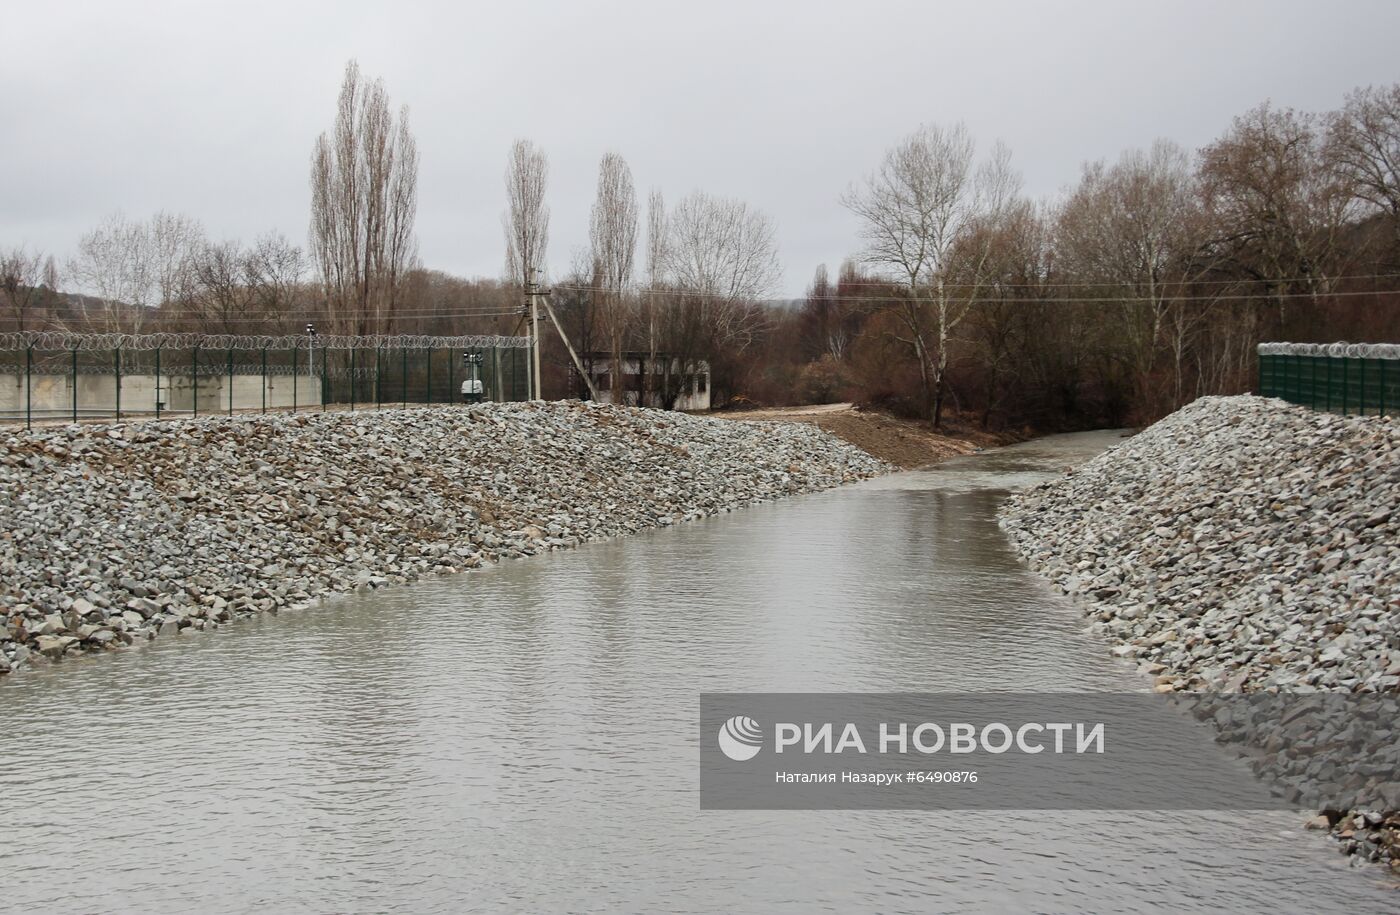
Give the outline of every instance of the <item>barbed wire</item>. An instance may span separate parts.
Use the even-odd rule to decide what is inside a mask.
[[[533,341],[529,336],[476,335],[458,336],[404,335],[259,335],[234,335],[186,333],[125,334],[119,333],[79,333],[56,331],[12,331],[0,333],[0,350],[83,351],[151,351],[165,349],[253,350],[357,349],[426,350],[447,348],[458,349],[528,349]]]
[[[1257,354],[1263,356],[1295,356],[1382,359],[1395,360],[1400,358],[1400,344],[1376,343],[1351,343],[1341,342],[1326,344],[1311,344],[1278,342],[1258,343]]]
[[[230,371],[228,364],[203,363],[196,365],[183,364],[164,368],[160,377],[177,380],[195,377],[219,379],[230,376],[248,378],[286,378],[295,377],[319,382],[323,378],[337,380],[349,378],[364,380],[386,379],[392,381],[400,377],[397,367],[378,369],[373,366],[316,366],[310,370],[304,365],[235,363]],[[17,362],[0,362],[0,376],[71,377],[75,374],[79,376],[115,377],[113,366],[80,364],[76,370],[60,361],[44,362],[37,362],[32,366]],[[153,374],[153,366],[146,364],[123,368],[123,377],[130,377]],[[467,376],[459,371],[455,376],[455,381],[466,380]],[[445,383],[451,376],[445,372],[440,376]]]
[[[272,364],[234,363],[232,374],[236,376],[296,377],[320,379],[323,369],[319,366],[309,370],[305,364],[294,367],[288,364]],[[75,373],[73,367],[61,359],[35,361],[32,366],[19,362],[0,362],[0,375],[70,376]],[[227,363],[209,362],[196,365],[184,364],[165,366],[161,376],[174,378],[205,377],[216,378],[230,374]],[[76,374],[82,376],[115,376],[114,367],[110,364],[104,365],[81,363],[76,367]],[[153,373],[153,366],[148,363],[123,365],[123,376],[132,376]],[[344,377],[347,373],[346,369],[331,367],[324,372],[329,377]],[[362,373],[368,371],[372,377],[372,369],[363,370],[356,368],[356,377],[364,377]]]

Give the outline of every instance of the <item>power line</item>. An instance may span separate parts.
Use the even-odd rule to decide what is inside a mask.
[[[999,301],[1022,304],[1120,304],[1195,301],[1232,301],[1329,298],[1394,295],[1400,295],[1400,290],[1377,290],[1344,292],[1263,294],[1257,293],[1221,294],[1191,296],[1165,295],[1158,297],[1113,296],[1087,297],[1025,298],[1012,295],[994,295],[985,285],[976,300],[983,303]],[[720,293],[662,289],[658,290],[633,290],[640,295],[664,295],[709,298],[751,302],[755,304],[788,304],[803,299],[773,298],[748,300]],[[849,301],[855,303],[882,302],[910,302],[909,296],[847,296],[833,295],[833,299]],[[574,286],[555,284],[553,288],[589,292],[604,292],[600,287]],[[958,296],[952,296],[953,301],[958,302]]]
[[[1270,283],[1274,284],[1317,281],[1322,278],[1329,282],[1339,282],[1353,280],[1400,279],[1400,273],[1374,274],[1329,276],[1314,275],[1310,276],[1259,279],[1175,280],[1161,280],[1157,285],[1165,286],[1178,285],[1189,286]],[[1002,283],[1003,286],[1031,288],[1098,288],[1112,284],[1101,282],[1080,282],[1050,283],[1026,282],[1022,283]],[[900,285],[899,281],[861,280],[844,281],[839,279],[831,284],[833,289],[843,286],[863,286],[884,287]],[[944,288],[984,288],[986,284],[944,284]]]
[[[494,315],[508,313],[517,313],[518,309],[507,312],[503,310],[512,306],[492,305],[465,305],[459,306],[443,303],[411,308],[399,308],[384,312],[384,314],[399,314],[470,313]],[[217,309],[202,310],[196,305],[189,303],[168,303],[162,306],[128,306],[132,307],[150,307],[153,313],[187,313],[201,315],[217,311]],[[317,310],[322,303],[315,303],[311,306],[303,305],[294,305],[287,308],[287,312],[303,313]]]
[[[1012,294],[999,294],[983,285],[977,300],[983,304],[991,303],[1065,305],[1104,305],[1149,304],[1198,301],[1221,302],[1273,301],[1320,298],[1329,299],[1400,295],[1400,289],[1346,291],[1321,293],[1223,293],[1191,296],[1165,295],[1158,297],[1135,296],[1045,297],[1026,298],[1013,294],[1017,286],[1006,287]],[[391,323],[396,321],[489,319],[522,316],[519,308],[489,311],[476,309],[493,306],[478,306],[459,309],[395,310],[379,318]],[[178,322],[237,325],[272,324],[294,320],[286,314],[263,317],[221,318],[197,311],[187,306],[175,310],[168,306],[152,310],[151,319]],[[727,299],[736,298],[724,294],[672,289],[635,289],[635,294]],[[830,298],[857,303],[908,303],[909,296],[843,296],[834,294]],[[596,293],[609,291],[601,287],[554,283],[554,289]],[[787,305],[802,299],[767,298],[746,301],[762,305]],[[1046,284],[1046,288],[1077,288],[1088,284]],[[887,286],[892,284],[870,282],[850,285]],[[1336,279],[1361,279],[1367,277],[1353,276]],[[1392,275],[1376,274],[1374,279]]]

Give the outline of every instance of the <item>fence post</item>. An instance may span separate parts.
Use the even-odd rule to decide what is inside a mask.
[[[1385,396],[1386,392],[1385,381],[1385,365],[1387,360],[1383,358],[1378,360],[1379,376],[1379,388],[1378,415],[1382,416],[1386,415],[1385,410]]]
[[[78,419],[78,384],[77,380],[78,372],[78,354],[77,344],[75,343],[71,351],[71,380],[72,406],[72,420],[75,424]]]
[[[1342,412],[1344,416],[1348,416],[1348,400],[1347,396],[1349,380],[1348,379],[1348,365],[1349,359],[1343,356],[1342,363]]]
[[[32,381],[33,349],[34,345],[31,340],[26,349],[26,374],[25,378],[26,398],[26,430],[32,430]]]
[[[198,416],[198,407],[199,383],[198,362],[200,345],[196,343],[193,348],[192,357],[192,414],[196,419]]]
[[[1333,386],[1332,377],[1332,373],[1333,357],[1329,355],[1325,357],[1326,363],[1325,384],[1326,388],[1325,407],[1326,411],[1330,412],[1332,408],[1332,400],[1331,395]]]
[[[234,406],[234,389],[233,366],[233,350],[231,346],[227,351],[227,380],[229,388],[228,397],[228,414],[232,417]]]
[[[1367,359],[1360,358],[1357,365],[1359,376],[1358,391],[1359,411],[1358,415],[1362,416],[1366,416],[1367,398]]]
[[[161,357],[162,345],[158,345],[155,350],[155,414],[158,421],[160,419],[162,408],[160,380],[161,380]]]
[[[121,349],[119,344],[114,350],[115,378],[115,416],[119,422],[121,418]]]
[[[298,412],[298,389],[299,385],[298,364],[299,338],[294,341],[292,364],[292,374],[293,388],[292,393],[293,405],[292,403],[294,413]]]
[[[447,403],[452,404],[458,396],[455,380],[455,366],[454,351],[449,348],[449,356],[448,360],[449,368],[449,387]]]
[[[376,340],[375,349],[375,390],[376,410],[382,409],[381,362],[382,364],[382,344]]]
[[[431,366],[434,350],[430,345],[426,350],[426,360],[427,364],[426,369],[426,405],[432,405],[431,394],[431,385],[432,381]]]
[[[401,383],[402,407],[406,410],[407,402],[407,346],[401,350]]]
[[[321,413],[326,411],[328,372],[328,346],[323,346],[322,370],[321,375]]]
[[[264,415],[267,410],[267,347],[263,346],[261,352],[261,411]]]
[[[355,370],[355,348],[352,344],[350,348],[350,354],[349,358],[350,366],[350,411],[354,413],[355,407],[355,385],[356,381]]]

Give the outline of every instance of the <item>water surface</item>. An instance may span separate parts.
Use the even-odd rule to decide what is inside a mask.
[[[6,796],[0,845],[0,907],[28,911],[514,911],[618,909],[636,911],[1313,911],[1342,902],[1349,911],[1384,911],[1400,903],[1376,868],[1355,869],[1322,837],[1299,830],[1299,815],[1250,813],[726,812],[698,810],[695,730],[699,691],[1126,690],[1145,684],[1084,632],[1081,613],[1019,565],[993,520],[1006,488],[1041,480],[1116,440],[1099,433],[1049,439],[660,531],[241,623],[213,634],[183,634],[137,650],[0,681],[0,712],[7,726],[0,761]]]

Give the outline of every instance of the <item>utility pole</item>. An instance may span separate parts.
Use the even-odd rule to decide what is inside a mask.
[[[532,399],[542,401],[541,357],[540,348],[538,288],[533,279],[536,269],[530,268],[530,280],[526,286],[532,338],[532,362],[533,372]]]

